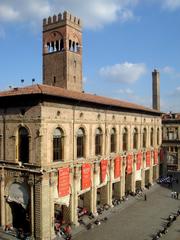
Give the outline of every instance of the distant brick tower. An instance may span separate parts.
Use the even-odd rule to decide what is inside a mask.
[[[152,104],[153,109],[160,111],[160,76],[159,72],[155,69],[152,73]]]
[[[55,15],[43,20],[43,83],[46,84],[64,88],[70,90],[82,92],[82,40],[81,23],[79,18],[74,17],[67,12],[62,13],[64,14]]]

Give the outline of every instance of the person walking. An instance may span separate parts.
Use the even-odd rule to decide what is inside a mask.
[[[176,193],[176,197],[178,200],[179,196],[179,192]]]
[[[144,201],[147,201],[147,196],[148,195],[144,194]]]

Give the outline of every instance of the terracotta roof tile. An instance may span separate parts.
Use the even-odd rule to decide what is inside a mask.
[[[38,85],[26,86],[28,87],[14,88],[6,91],[0,92],[0,98],[6,97],[15,96],[34,94],[41,94],[60,97],[82,101],[100,104],[108,106],[113,106],[132,109],[136,110],[140,110],[155,113],[160,113],[160,112],[143,106],[116,99],[105,97],[95,95],[91,94],[72,91],[57,87],[46,85],[45,84],[41,85],[37,84]]]

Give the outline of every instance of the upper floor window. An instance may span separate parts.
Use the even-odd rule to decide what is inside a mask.
[[[167,132],[168,140],[177,140],[178,138],[178,128],[172,128],[168,129],[167,127]]]
[[[18,133],[18,160],[24,163],[28,163],[29,161],[29,134],[28,130],[24,127],[20,127]]]
[[[63,129],[57,128],[56,128],[53,135],[53,161],[62,161],[64,158],[64,134],[62,130]]]
[[[154,132],[152,127],[150,133],[150,146],[153,147],[154,139],[153,140],[154,136]]]
[[[147,135],[147,131],[145,127],[143,130],[143,145],[142,143],[143,148],[146,148]]]
[[[97,128],[96,130],[95,141],[95,155],[102,155],[102,132],[101,128]]]
[[[113,128],[111,129],[110,138],[110,152],[116,152],[116,132],[115,128]]]
[[[128,132],[127,128],[124,128],[123,131],[123,151],[127,151],[128,149]]]
[[[138,132],[137,128],[134,128],[133,135],[133,149],[137,149],[138,147]]]
[[[79,158],[84,157],[85,143],[85,135],[84,130],[83,128],[79,128],[77,134],[77,158]]]

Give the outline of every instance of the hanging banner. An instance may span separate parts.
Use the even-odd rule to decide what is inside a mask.
[[[92,187],[91,186],[91,165],[89,163],[85,163],[82,165],[81,172],[81,183],[82,185],[81,184],[82,190]]]
[[[151,163],[150,165],[151,159],[151,155],[150,151],[147,151],[146,154],[146,167],[150,167]]]
[[[101,182],[103,183],[104,182],[106,178],[107,172],[108,161],[106,160],[101,160],[101,164],[100,162],[101,168]]]
[[[69,167],[65,167],[67,168],[60,168],[58,171],[58,193],[60,197],[62,197],[66,196],[70,194],[70,171]]]
[[[115,158],[114,163],[114,178],[117,178],[121,176],[121,157],[119,156]]]
[[[154,163],[155,165],[158,164],[158,150],[154,150]]]
[[[163,162],[164,158],[164,150],[162,148],[160,151],[160,161]]]
[[[131,154],[130,154],[126,157],[126,172],[127,174],[131,174],[132,172],[133,157]]]
[[[140,152],[137,154],[136,165],[136,170],[140,170],[141,169],[142,157],[142,152]]]

